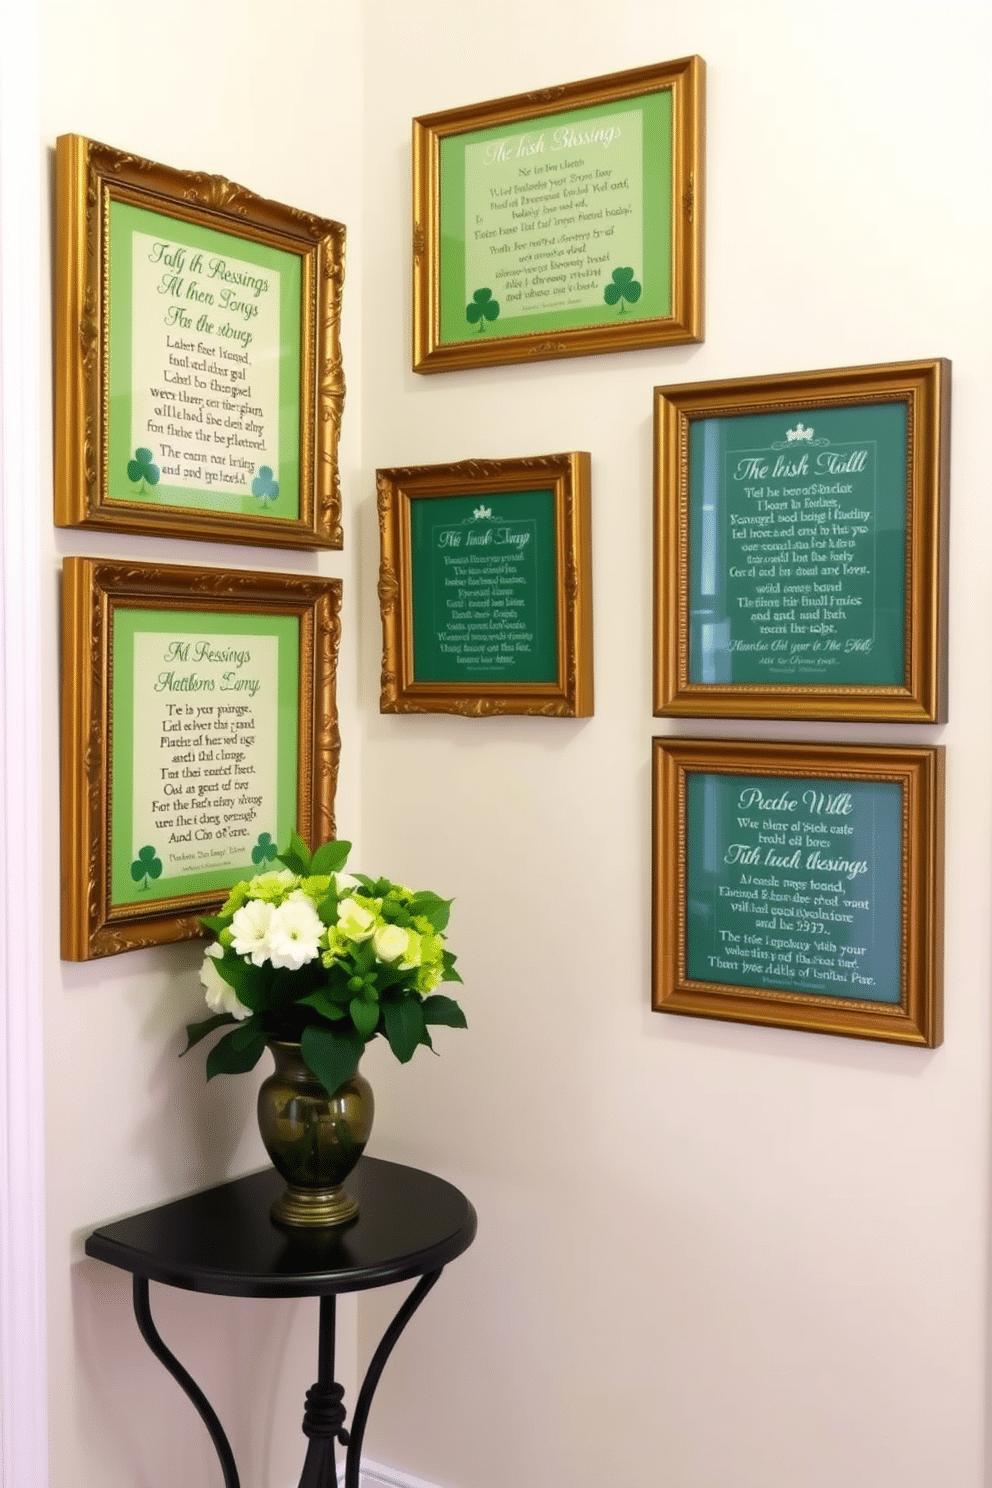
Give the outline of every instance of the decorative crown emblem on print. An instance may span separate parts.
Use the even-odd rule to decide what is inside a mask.
[[[787,431],[786,437],[788,442],[793,443],[813,443],[814,431],[812,427],[804,427],[800,420],[795,428]]]

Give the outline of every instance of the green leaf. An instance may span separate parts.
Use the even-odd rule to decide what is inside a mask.
[[[462,978],[455,968],[455,962],[456,958],[455,954],[446,950],[442,950],[442,961],[443,969],[441,981],[454,981],[462,983]]]
[[[254,1016],[242,1021],[230,1036],[232,1047],[241,1050],[249,1047],[260,1035],[264,1041],[265,1033],[258,1018]]]
[[[402,1000],[384,1003],[383,1008],[386,1035],[393,1053],[403,1063],[408,1062],[423,1038],[425,1027],[424,1017],[419,1000],[416,996],[405,996]]]
[[[214,959],[214,965],[218,974],[235,992],[239,1000],[245,1006],[256,1012],[264,1003],[267,987],[265,969],[253,965],[235,954],[219,959]]]
[[[371,938],[358,945],[352,954],[352,961],[357,973],[362,974],[371,970],[377,959],[373,941]]]
[[[414,916],[423,916],[429,920],[436,932],[440,933],[444,931],[448,924],[452,899],[444,899],[437,895],[428,891],[415,894],[409,905],[409,913]]]
[[[435,994],[425,998],[421,1008],[425,1023],[432,1025],[439,1025],[457,1028],[467,1028],[467,1023],[464,1014],[458,1004],[452,999],[440,994]]]
[[[357,996],[348,1004],[352,1020],[356,1028],[364,1039],[368,1039],[375,1031],[379,1020],[379,1004],[375,1002],[370,1003]]]
[[[393,986],[409,981],[411,974],[410,969],[402,969],[395,963],[382,965],[376,969],[376,985],[379,992],[383,992]]]
[[[365,1047],[365,1041],[359,1034],[329,1029],[311,1025],[304,1029],[301,1039],[301,1049],[305,1063],[320,1081],[329,1095],[333,1095],[342,1083],[354,1074]]]
[[[337,924],[339,899],[336,891],[331,890],[317,907],[317,914],[326,928]]]
[[[219,935],[220,931],[229,927],[233,919],[233,915],[221,915],[209,917],[200,917],[200,923],[207,929],[214,933]]]
[[[291,831],[289,847],[277,857],[282,862],[297,876],[308,876],[310,872],[311,854],[306,844],[295,831]]]
[[[186,1030],[188,1042],[180,1057],[186,1053],[204,1038],[219,1027],[236,1021],[230,1013],[215,1014],[200,1022],[187,1025]]]
[[[324,875],[341,871],[347,860],[352,845],[349,841],[337,840],[331,840],[319,847],[313,855],[309,871],[311,875]]]
[[[225,1035],[208,1054],[206,1064],[206,1075],[208,1080],[221,1073],[237,1074],[249,1071],[256,1065],[265,1047],[265,1035],[260,1029],[253,1030],[253,1037],[239,1047],[237,1036],[244,1031],[240,1029]]]
[[[335,1022],[342,1019],[346,1016],[344,1008],[330,999],[325,992],[318,990],[299,1000],[299,1004],[312,1007],[324,1017]]]

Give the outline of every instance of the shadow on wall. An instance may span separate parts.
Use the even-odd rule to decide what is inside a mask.
[[[279,1482],[273,1464],[295,1464],[294,1472],[301,1470],[307,1444],[299,1431],[300,1404],[316,1373],[316,1307],[292,1300],[267,1301],[199,1295],[151,1284],[151,1312],[165,1342],[203,1390],[222,1422],[244,1482]],[[77,1428],[81,1439],[90,1438],[94,1455],[112,1445],[113,1456],[99,1465],[100,1488],[161,1488],[167,1484],[206,1484],[218,1481],[220,1470],[214,1450],[197,1412],[140,1338],[132,1308],[130,1276],[88,1258],[72,1267],[71,1288],[76,1354],[81,1362]]]

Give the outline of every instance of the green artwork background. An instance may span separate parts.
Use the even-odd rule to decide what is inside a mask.
[[[904,401],[814,410],[693,420],[690,428],[689,533],[690,611],[689,680],[694,683],[906,686],[906,603],[907,407]]]
[[[902,790],[898,783],[691,773],[686,781],[686,975],[698,981],[889,1003],[900,1001],[901,945]]]
[[[558,641],[555,503],[552,489],[416,500],[410,502],[414,682],[556,683],[558,679]]]
[[[499,337],[623,322],[620,311],[639,320],[671,315],[672,159],[672,91],[667,88],[655,93],[528,119],[523,126],[501,125],[440,140],[440,345],[470,340],[478,334]],[[503,175],[513,171],[509,184],[532,185],[534,175],[521,177],[516,173],[561,166],[565,176],[564,161],[582,158],[584,165],[575,175],[582,176],[587,168],[609,168],[607,152],[593,145],[566,146],[555,143],[554,130],[573,129],[579,134],[584,123],[609,120],[634,112],[640,113],[640,142],[636,167],[642,182],[642,245],[638,263],[599,261],[602,246],[591,256],[602,275],[598,304],[515,315],[505,293],[494,285],[482,286],[466,283],[466,151],[476,145],[523,139],[523,150],[531,150],[544,132],[544,153],[524,154],[495,168]],[[584,224],[577,214],[581,206],[598,209],[598,198],[575,198],[576,212],[571,212],[569,199],[547,219],[551,236],[559,241],[558,258],[567,254],[573,245],[561,240],[566,232],[571,239],[587,225],[590,231],[601,223]],[[606,302],[601,293],[614,283],[614,271],[631,268],[642,291],[635,302],[625,297]],[[467,306],[487,287],[500,307],[498,316],[490,320],[487,313],[471,323],[466,317]],[[577,180],[573,189],[586,190],[586,183]],[[549,188],[559,179],[553,170]]]
[[[180,636],[220,635],[251,638],[261,635],[274,636],[278,642],[276,803],[278,820],[270,830],[280,848],[285,847],[297,825],[299,697],[299,620],[294,616],[264,616],[176,610],[148,611],[117,607],[113,613],[111,824],[111,905],[116,906],[225,888],[260,871],[249,855],[256,839],[247,841],[245,862],[237,867],[158,878],[149,894],[131,878],[130,865],[145,844],[132,841],[132,762],[135,750],[133,639],[138,631]]]
[[[300,519],[300,397],[302,310],[302,265],[300,257],[259,243],[114,201],[110,206],[109,254],[108,499],[254,516],[265,515],[277,521]],[[279,275],[279,344],[268,349],[267,355],[278,357],[279,413],[279,451],[273,475],[279,486],[278,500],[271,504],[245,491],[170,485],[163,479],[141,490],[128,479],[127,468],[135,453],[132,437],[132,344],[142,327],[133,325],[132,272],[132,235],[136,232],[148,234],[185,246],[190,251],[239,259]],[[155,464],[163,463],[154,447],[155,433],[136,439],[139,448],[151,446]],[[190,301],[194,322],[202,307]],[[175,332],[196,339],[196,330]]]

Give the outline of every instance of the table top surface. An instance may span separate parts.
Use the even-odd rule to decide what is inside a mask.
[[[345,1183],[359,1203],[359,1214],[351,1222],[329,1229],[289,1229],[272,1221],[269,1208],[284,1189],[283,1180],[270,1168],[153,1208],[95,1229],[85,1243],[86,1254],[139,1276],[183,1289],[224,1295],[284,1297],[315,1296],[362,1290],[412,1278],[440,1268],[469,1248],[476,1233],[476,1214],[466,1197],[450,1183],[423,1170],[364,1156]]]

